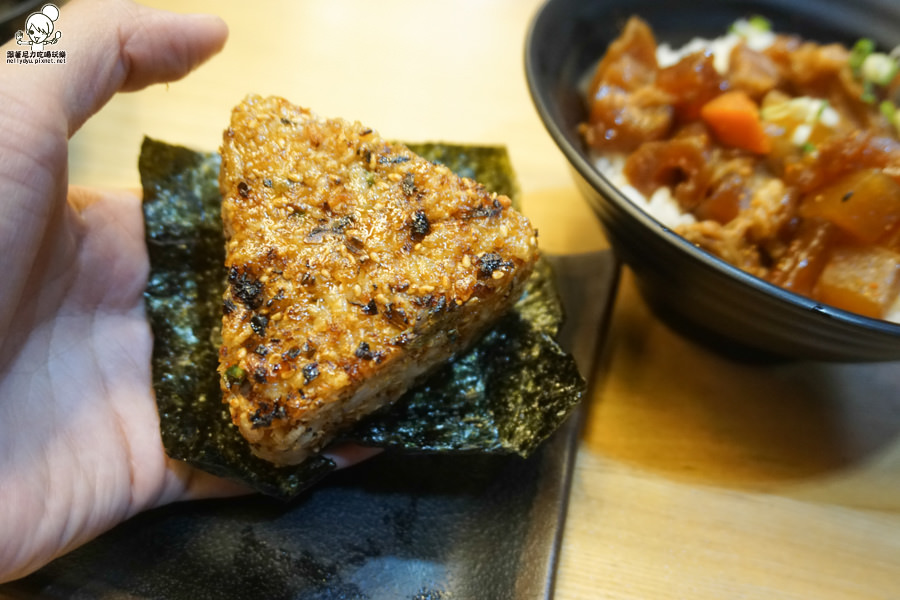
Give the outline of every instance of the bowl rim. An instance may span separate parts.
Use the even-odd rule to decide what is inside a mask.
[[[667,246],[683,255],[694,257],[706,268],[721,276],[731,278],[773,298],[790,309],[813,312],[846,325],[861,327],[900,338],[900,323],[865,316],[820,302],[778,286],[737,267],[701,248],[694,245],[635,204],[592,164],[587,155],[582,149],[573,144],[559,122],[554,118],[546,90],[540,86],[537,47],[537,36],[556,4],[562,4],[562,0],[547,0],[536,11],[529,24],[525,38],[524,64],[527,86],[533,103],[546,130],[571,165],[585,181],[642,225],[658,234]]]

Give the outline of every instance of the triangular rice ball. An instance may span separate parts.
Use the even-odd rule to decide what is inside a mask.
[[[231,124],[224,134],[220,180],[229,282],[225,295],[219,372],[225,401],[229,404],[233,420],[258,456],[279,464],[296,464],[321,448],[362,417],[394,401],[420,377],[474,340],[517,299],[538,255],[535,233],[528,220],[511,208],[509,200],[416,155],[402,145],[388,143],[369,127],[337,119],[325,120],[282,99],[251,96],[233,110]]]

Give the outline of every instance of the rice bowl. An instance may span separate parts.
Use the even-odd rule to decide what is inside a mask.
[[[900,322],[900,112],[895,107],[892,89],[900,90],[900,66],[893,56],[875,53],[868,45],[865,57],[855,57],[860,42],[849,52],[839,45],[820,45],[789,35],[776,35],[762,18],[736,21],[727,34],[714,39],[694,38],[679,49],[656,41],[652,31],[639,17],[633,17],[581,85],[589,110],[589,119],[579,126],[594,166],[634,204],[699,247],[756,276],[816,300],[871,317]],[[739,109],[726,105],[722,124],[712,107],[731,95],[743,103]],[[760,130],[755,139],[747,135],[754,125]],[[757,122],[747,124],[741,109]],[[863,77],[882,77],[876,85]]]
[[[794,31],[813,39],[835,39],[850,43],[866,34],[884,48],[900,37],[900,5],[882,0],[865,0],[852,4],[836,0],[802,3],[774,0],[761,4],[713,0],[694,0],[674,10],[648,0],[610,0],[600,6],[571,0],[549,0],[536,15],[527,34],[525,57],[527,81],[535,107],[550,135],[572,167],[574,182],[597,216],[613,252],[633,271],[639,293],[658,317],[687,336],[734,356],[741,355],[854,362],[900,360],[900,325],[848,313],[772,285],[702,251],[630,201],[616,185],[598,171],[577,129],[586,116],[582,86],[585,74],[591,70],[628,17],[636,13],[647,19],[662,38],[678,46],[696,37],[715,38],[741,17],[763,11],[777,29]]]

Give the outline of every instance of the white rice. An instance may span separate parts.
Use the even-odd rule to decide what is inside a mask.
[[[660,186],[649,199],[629,183],[623,171],[627,155],[623,153],[607,153],[602,155],[594,154],[594,166],[600,172],[634,204],[669,228],[696,223],[696,219],[692,214],[683,212],[667,186]]]
[[[739,19],[733,26],[730,32],[725,35],[712,40],[701,38],[695,38],[680,48],[674,49],[666,43],[659,43],[657,50],[657,61],[661,67],[673,66],[684,57],[697,52],[709,50],[713,55],[713,65],[722,76],[728,72],[730,55],[734,47],[743,40],[752,50],[763,51],[775,42],[775,34],[771,31],[763,30],[751,25],[749,21]]]
[[[624,174],[624,166],[627,156],[623,153],[591,153],[595,168],[601,173],[633,203],[667,227],[672,228],[696,223],[695,216],[683,211],[667,186],[660,186],[649,199],[629,183]],[[700,38],[695,38],[680,48],[673,48],[664,42],[657,45],[657,60],[660,67],[672,66],[685,57],[696,52],[707,50],[712,51],[714,68],[722,75],[728,72],[731,50],[743,39],[750,48],[759,51],[767,48],[775,41],[775,34],[752,26],[748,21],[738,20],[728,34],[712,40]],[[884,318],[889,321],[900,323],[900,296]],[[829,121],[837,119],[837,114],[829,107],[824,111],[817,106],[809,108],[821,117]]]
[[[664,42],[657,45],[657,60],[660,67],[672,66],[689,54],[709,49],[713,55],[714,66],[719,73],[724,75],[728,71],[731,51],[741,40],[745,40],[750,48],[760,51],[768,47],[775,41],[775,33],[755,27],[745,20],[738,20],[728,34],[712,40],[701,38],[695,38],[680,48],[673,48]],[[657,189],[649,199],[629,183],[623,173],[623,169],[626,158],[626,154],[610,153],[599,154],[593,151],[592,156],[595,168],[626,195],[633,203],[668,227],[673,228],[680,225],[689,225],[697,222],[693,215],[683,212],[668,188],[664,186]]]

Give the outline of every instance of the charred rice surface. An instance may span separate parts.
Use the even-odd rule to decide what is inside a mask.
[[[223,298],[223,323],[219,370],[224,398],[236,424],[257,455],[278,464],[297,464],[364,416],[395,400],[425,373],[468,345],[517,299],[538,255],[535,232],[527,220],[510,207],[509,198],[490,193],[482,186],[416,155],[402,145],[388,143],[370,128],[338,119],[325,120],[282,99],[252,96],[236,107],[224,136],[220,182],[229,282]]]

